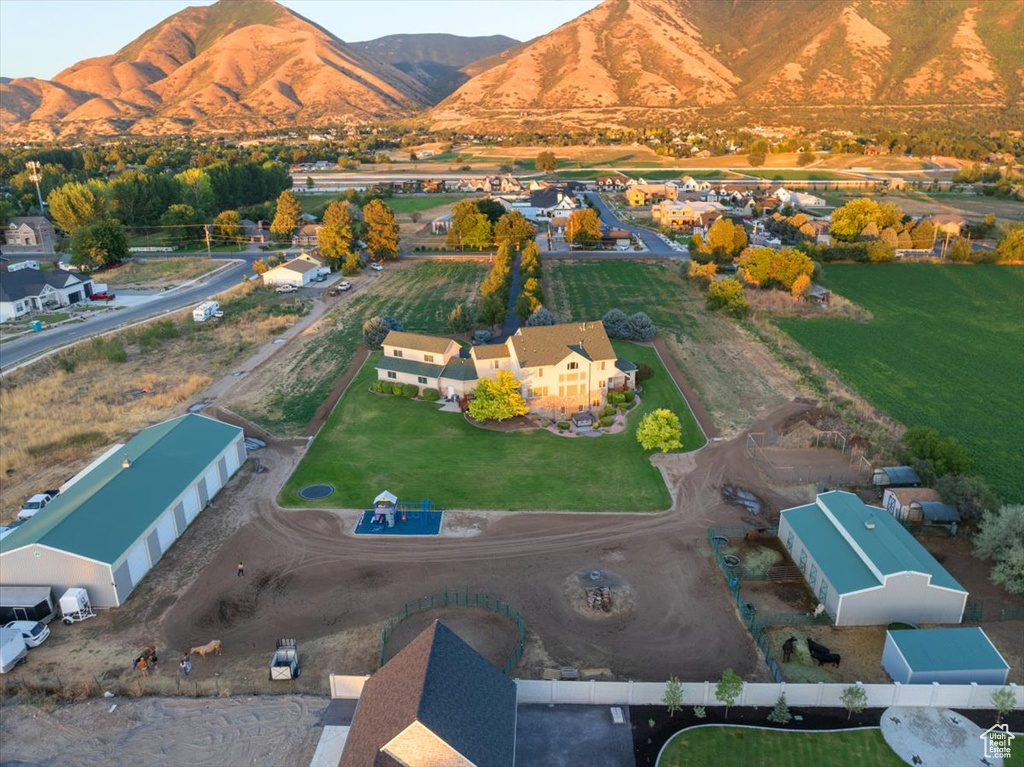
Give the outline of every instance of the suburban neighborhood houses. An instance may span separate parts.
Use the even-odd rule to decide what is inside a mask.
[[[269,767],[1007,767],[1024,754],[1024,321],[1024,140],[1020,57],[1024,6],[1009,0],[931,0],[927,3],[623,0],[389,4],[219,0],[110,5],[4,0],[0,45],[0,765],[249,765]]]

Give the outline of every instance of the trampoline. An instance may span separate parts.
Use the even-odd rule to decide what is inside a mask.
[[[321,499],[331,495],[334,491],[333,485],[325,484],[315,484],[306,487],[300,490],[299,494],[303,499],[312,500]]]

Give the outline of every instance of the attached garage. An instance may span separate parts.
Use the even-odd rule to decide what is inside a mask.
[[[118,607],[240,467],[245,458],[244,436],[240,428],[194,413],[149,427],[119,449],[110,451],[65,485],[65,490],[42,511],[0,541],[0,586],[44,585],[52,587],[58,595],[69,587],[85,587],[94,607]]]

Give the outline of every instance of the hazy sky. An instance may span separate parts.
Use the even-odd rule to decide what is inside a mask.
[[[160,21],[185,7],[211,4],[213,0],[0,0],[0,75],[7,77],[33,76],[48,79],[82,58],[111,54]],[[283,4],[347,41],[360,41],[395,33],[444,32],[469,36],[503,34],[523,41],[545,33],[597,5],[600,0],[282,0]]]

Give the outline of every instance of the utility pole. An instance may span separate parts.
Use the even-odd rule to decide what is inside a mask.
[[[40,184],[41,180],[41,164],[37,161],[30,161],[26,163],[26,167],[29,171],[29,179],[34,182],[36,188],[40,209],[41,216],[46,212],[41,194]]]
[[[208,258],[212,258],[211,251],[211,245],[210,224],[204,224],[204,230],[205,240]]]

